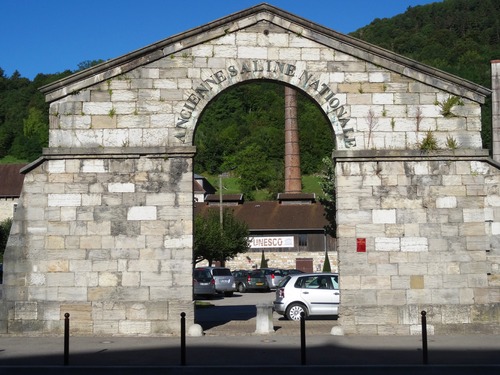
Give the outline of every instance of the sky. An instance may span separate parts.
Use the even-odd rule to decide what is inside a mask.
[[[0,0],[0,13],[2,17],[0,24],[0,68],[4,70],[4,75],[10,77],[16,70],[24,77],[32,79],[39,73],[50,74],[70,70],[76,70],[81,62],[101,59],[106,60],[118,57],[183,32],[264,2],[341,33],[347,34],[367,25],[377,18],[389,18],[405,12],[409,7],[439,2],[443,0],[141,0]]]

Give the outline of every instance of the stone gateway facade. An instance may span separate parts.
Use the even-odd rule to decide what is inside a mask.
[[[62,334],[64,313],[70,313],[73,335],[167,335],[179,333],[181,311],[193,322],[192,281],[194,132],[201,113],[217,94],[235,85],[263,79],[276,81],[302,91],[317,103],[331,123],[336,142],[334,157],[337,173],[337,234],[341,297],[340,324],[346,334],[410,334],[419,331],[420,310],[426,310],[432,333],[499,332],[500,168],[481,147],[481,107],[490,90],[320,26],[276,8],[263,4],[167,39],[76,74],[42,88],[50,104],[50,142],[40,159],[25,168],[24,185],[5,255],[3,299],[0,310],[0,332],[11,334]],[[441,150],[422,151],[433,139]]]

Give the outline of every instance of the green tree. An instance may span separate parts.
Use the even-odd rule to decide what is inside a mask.
[[[252,192],[256,190],[265,189],[273,179],[279,178],[278,172],[276,169],[275,163],[268,158],[264,149],[256,144],[251,144],[235,154],[227,158],[224,165],[227,168],[236,166],[235,172],[240,178],[240,189],[246,199],[252,200],[253,198]]]
[[[326,157],[322,159],[324,167],[323,175],[321,177],[320,184],[323,192],[323,196],[319,198],[320,203],[324,206],[325,212],[325,216],[329,223],[325,228],[326,233],[334,237],[335,237],[336,233],[336,212],[335,189],[335,167],[331,158],[332,157]]]
[[[10,231],[12,224],[12,219],[8,218],[0,223],[0,263],[3,262],[3,257]]]
[[[266,258],[265,257],[264,250],[262,250],[261,260],[260,267],[261,268],[268,268],[268,263]]]
[[[222,221],[222,227],[221,229],[220,214],[217,209],[209,210],[204,214],[199,214],[195,217],[194,230],[194,264],[207,260],[210,266],[215,261],[220,261],[222,265],[227,260],[241,253],[247,252],[250,246],[248,241],[249,233],[248,226],[243,222],[236,219],[232,211],[228,209],[223,210]]]
[[[29,109],[28,117],[23,120],[24,127],[23,128],[25,136],[31,139],[35,139],[41,146],[46,147],[48,144],[48,123],[41,110],[37,108],[33,107]]]
[[[322,272],[331,272],[331,267],[328,255],[328,254],[327,250],[325,253],[325,257],[323,267]]]

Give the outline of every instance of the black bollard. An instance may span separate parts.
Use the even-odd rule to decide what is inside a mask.
[[[64,315],[65,319],[64,328],[64,366],[67,366],[69,363],[69,319],[70,315],[69,313],[65,313]]]
[[[185,312],[183,312],[179,315],[181,315],[181,366],[185,366],[186,364],[186,339],[185,320],[185,316],[186,316]]]
[[[301,311],[300,316],[300,323],[301,343],[301,365],[305,365],[306,363],[306,346],[305,325],[305,313]]]
[[[426,365],[428,364],[428,357],[427,336],[427,330],[426,315],[426,311],[422,311],[421,313],[422,319],[421,317],[422,331],[422,335],[423,355],[423,364]]]

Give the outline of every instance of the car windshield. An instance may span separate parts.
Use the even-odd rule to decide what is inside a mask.
[[[278,287],[282,287],[286,286],[286,285],[291,278],[291,276],[289,275],[281,279],[278,285]]]
[[[213,275],[216,276],[232,276],[232,275],[229,269],[225,268],[217,268],[213,269]]]
[[[209,270],[194,270],[194,274],[193,275],[194,279],[199,280],[203,280],[210,279],[212,278],[211,274]]]

